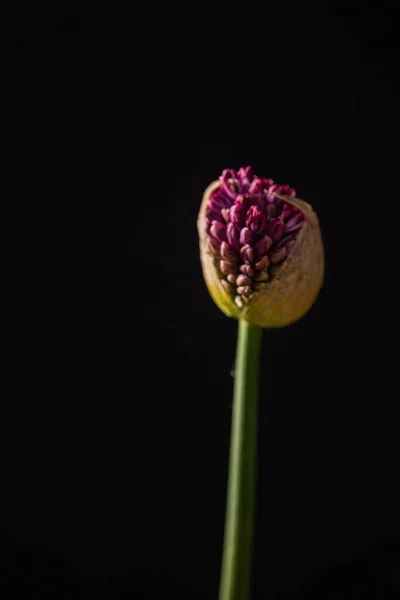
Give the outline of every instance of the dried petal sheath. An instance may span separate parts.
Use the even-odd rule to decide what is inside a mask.
[[[204,193],[198,219],[198,229],[200,244],[200,256],[205,280],[210,294],[214,301],[227,316],[239,319],[242,311],[238,307],[232,300],[231,296],[221,283],[221,279],[218,272],[215,268],[213,259],[207,250],[207,243],[208,237],[205,226],[207,209],[210,195],[214,190],[220,186],[220,181],[215,181],[208,186]]]
[[[220,228],[214,224],[212,235],[226,237],[223,253],[227,256],[231,253],[231,260],[225,261],[222,273],[231,273],[227,280],[236,283],[232,286],[221,282],[221,272],[216,266],[216,259],[208,250],[210,236],[207,232],[206,221],[209,211],[211,194],[222,185],[221,178],[208,186],[204,194],[198,220],[198,229],[200,241],[200,253],[204,276],[209,291],[215,302],[226,315],[237,319],[242,318],[256,325],[264,327],[280,327],[288,325],[301,318],[309,309],[315,300],[322,285],[324,268],[324,254],[322,240],[317,216],[309,204],[297,198],[281,193],[282,187],[271,185],[268,192],[285,204],[281,216],[285,217],[286,231],[295,231],[287,245],[282,247],[276,240],[281,240],[283,221],[278,215],[275,219],[273,203],[268,206],[268,224],[262,220],[266,217],[252,206],[247,214],[248,224],[244,223],[245,207],[242,211],[242,197],[235,202],[236,208],[230,208],[230,226]],[[253,248],[248,244],[242,244],[252,240],[253,231],[262,226],[267,227],[267,235],[258,241],[256,247],[263,256],[256,262]],[[238,276],[233,274],[235,267],[233,253],[240,250]],[[254,273],[254,290],[251,286],[249,279]],[[234,296],[235,284],[240,295]],[[242,228],[239,236],[234,226]],[[265,254],[273,243],[269,257]],[[233,202],[233,192],[229,201]],[[300,227],[299,217],[302,221]]]
[[[291,324],[301,318],[312,306],[322,286],[324,270],[324,252],[318,219],[310,204],[300,199],[277,194],[277,197],[292,205],[301,209],[305,216],[305,221],[287,258],[282,264],[274,276],[261,293],[255,296],[244,318],[254,324],[266,327],[280,327]]]

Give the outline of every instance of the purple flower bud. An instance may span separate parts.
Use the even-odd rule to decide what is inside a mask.
[[[232,189],[233,186],[234,188],[234,184],[232,184],[228,181],[233,177],[231,176],[236,174],[235,171],[234,171],[228,169],[224,170],[220,179],[223,189],[227,196],[233,200],[237,197],[237,192]]]
[[[236,250],[226,242],[222,242],[222,243],[220,247],[220,253],[222,258],[228,261],[235,262],[236,262],[239,257],[238,251]]]
[[[220,282],[225,291],[230,294],[233,294],[235,290],[234,286],[231,284],[226,280],[222,278],[221,278]]]
[[[228,208],[225,208],[221,209],[221,214],[224,221],[228,224],[230,221],[230,211]]]
[[[230,245],[235,248],[238,249],[240,248],[239,233],[232,223],[229,223],[227,227],[227,239]]]
[[[287,204],[286,203],[283,207],[283,208],[280,215],[281,217],[284,221],[286,223],[296,212],[293,208],[293,207]],[[269,205],[272,206],[274,205]]]
[[[244,196],[239,195],[230,210],[230,220],[236,228],[240,230],[245,225],[248,202],[248,198]]]
[[[242,230],[241,228],[239,240],[241,245],[252,244],[254,239],[254,236],[252,232],[248,227],[244,227]]]
[[[270,260],[267,255],[264,255],[259,261],[255,263],[255,269],[258,271],[265,269],[270,265]]]
[[[237,276],[238,275],[232,274],[228,274],[227,277],[228,282],[233,283],[231,284],[236,284]]]
[[[210,230],[210,235],[221,242],[226,240],[226,225],[224,225],[219,222],[214,220],[211,225]]]
[[[268,234],[274,242],[279,241],[283,235],[285,230],[285,225],[281,217],[277,217],[271,219],[267,224],[266,230]]]
[[[285,233],[293,232],[296,231],[302,227],[302,224],[304,220],[304,217],[301,213],[297,212],[288,221],[285,225]]]
[[[252,277],[254,275],[254,271],[252,267],[248,264],[244,264],[240,266],[240,272],[248,276],[248,277]]]
[[[261,178],[256,177],[253,181],[250,186],[249,191],[252,194],[262,193],[270,188],[273,183],[273,179]]]
[[[240,274],[237,278],[236,284],[239,286],[250,285],[252,282],[251,278],[243,274]]]
[[[238,172],[238,190],[240,194],[246,193],[248,190],[250,185],[250,181],[252,177],[251,168],[252,167],[248,167],[244,168],[240,168]]]
[[[264,213],[256,206],[252,206],[247,213],[246,224],[249,229],[255,234],[260,234],[264,229],[266,221],[266,217]]]
[[[253,291],[253,290],[252,286],[248,285],[244,286],[241,286],[237,287],[237,293],[240,295],[249,296]]]
[[[280,189],[279,193],[283,195],[286,195],[291,197],[295,197],[296,195],[295,189],[294,189],[287,185],[283,185],[279,187],[281,188]]]
[[[240,256],[243,261],[248,263],[252,263],[254,261],[254,257],[255,257],[253,248],[249,245],[247,244],[240,249]]]
[[[231,201],[229,197],[220,189],[222,188],[219,188],[213,192],[210,197],[210,205],[215,208],[218,209],[226,208],[230,207],[231,203]]]
[[[263,255],[267,253],[271,247],[273,243],[271,238],[267,235],[265,235],[256,243],[255,248],[257,254],[259,255]]]
[[[269,187],[267,195],[269,201],[273,201],[274,199],[274,194],[278,193],[294,197],[295,195],[295,190],[286,185],[281,186],[277,184],[274,184]]]
[[[207,239],[207,250],[211,255],[216,256],[220,254],[220,249],[221,243],[210,236]]]
[[[223,273],[228,274],[234,274],[238,273],[239,269],[238,265],[235,263],[228,261],[224,260],[220,260],[220,269]]]
[[[239,308],[242,308],[243,306],[243,300],[241,296],[236,296],[234,300],[236,304]]]
[[[210,201],[208,205],[207,213],[207,217],[210,221],[215,220],[222,221],[223,216],[222,218],[221,210],[220,208],[216,206]]]

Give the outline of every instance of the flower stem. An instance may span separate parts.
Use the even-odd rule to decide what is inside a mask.
[[[251,580],[255,500],[257,441],[258,390],[258,368],[262,334],[262,328],[250,324],[242,319],[239,319],[236,361],[229,469],[224,543],[219,600],[248,600],[251,590]]]

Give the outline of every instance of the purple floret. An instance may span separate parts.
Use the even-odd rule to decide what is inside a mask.
[[[301,210],[278,198],[275,193],[295,197],[295,190],[286,185],[276,185],[272,179],[260,178],[252,173],[250,166],[237,171],[230,169],[224,170],[220,178],[221,185],[211,193],[206,214],[206,227],[208,251],[214,258],[216,266],[219,270],[223,287],[234,298],[237,305],[241,307],[250,300],[254,292],[265,286],[275,265],[282,263],[287,257],[305,218]]]

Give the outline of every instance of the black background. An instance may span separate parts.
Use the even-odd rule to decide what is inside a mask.
[[[309,4],[271,3],[260,9],[247,3],[207,9],[191,5],[120,9],[102,6],[17,9],[1,19],[2,92],[1,143],[5,152],[1,168],[4,241],[3,295],[11,301],[2,316],[13,331],[7,346],[5,396],[2,402],[0,532],[5,555],[0,568],[1,598],[157,598],[217,598],[222,542],[233,381],[230,375],[236,344],[236,324],[215,308],[204,285],[199,261],[196,220],[203,189],[225,169],[251,165],[256,173],[296,187],[297,195],[311,202],[320,217],[326,252],[326,282],[315,306],[298,324],[264,334],[262,362],[259,477],[254,598],[397,598],[400,592],[400,519],[397,337],[398,303],[398,167],[396,16],[385,1],[360,10],[348,4],[323,1]]]

